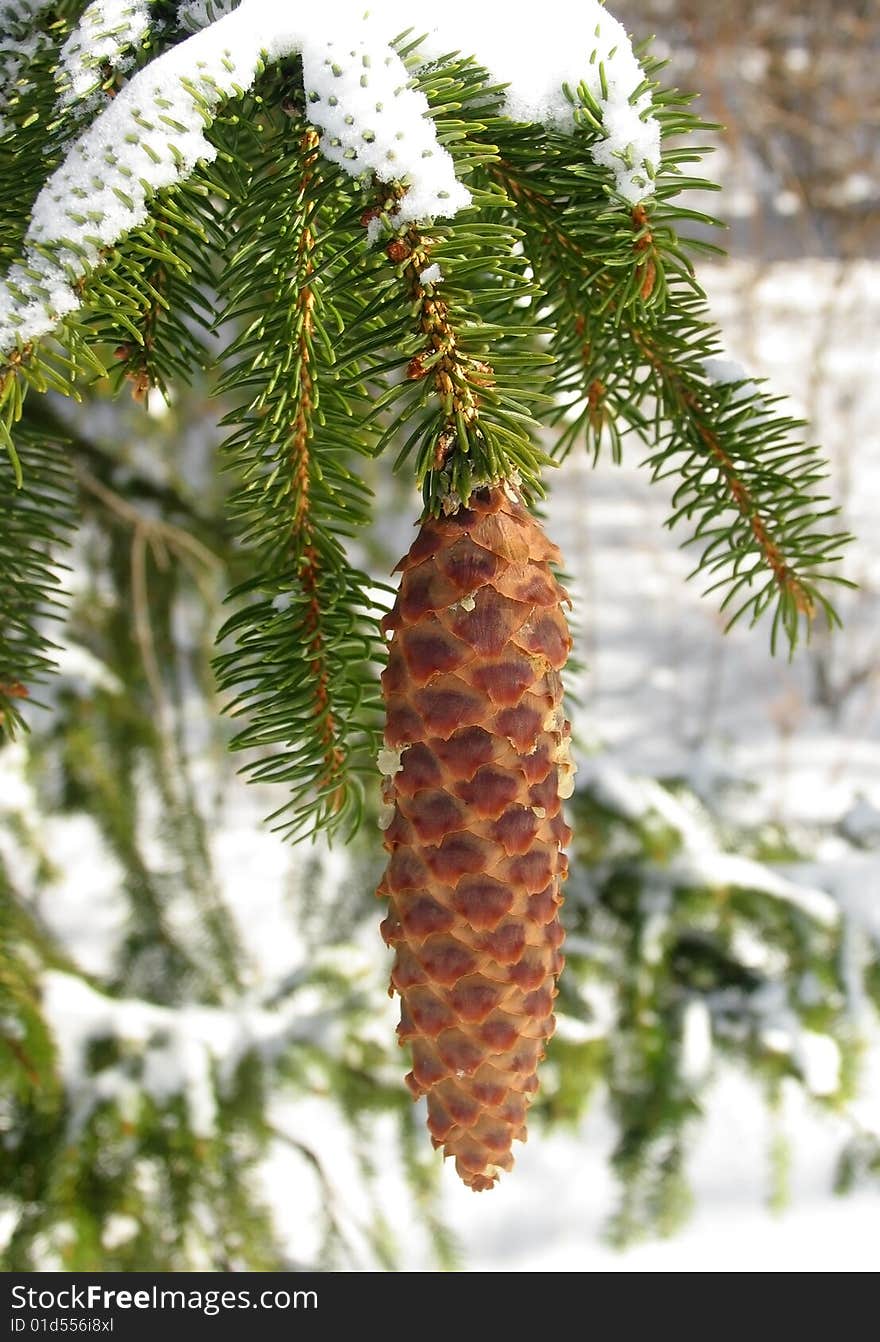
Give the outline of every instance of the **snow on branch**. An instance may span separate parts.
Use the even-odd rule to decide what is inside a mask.
[[[53,970],[44,973],[42,997],[46,1019],[58,1048],[61,1076],[69,1099],[71,1134],[76,1136],[97,1106],[108,1101],[136,1110],[144,1093],[160,1104],[180,1095],[184,1100],[190,1125],[196,1135],[209,1139],[215,1132],[219,1093],[232,1083],[239,1064],[248,1053],[255,1052],[268,1064],[293,1043],[327,1044],[342,1010],[305,1015],[297,1003],[274,1010],[240,1004],[236,1009],[189,1005],[172,1009],[136,999],[111,998],[95,990],[77,976]],[[112,1039],[119,1045],[121,1061],[90,1072],[89,1049],[97,1041]],[[127,1062],[135,1054],[142,1064],[134,1074]]]
[[[27,72],[31,62],[51,45],[50,36],[39,26],[32,23],[39,10],[46,7],[48,0],[18,0],[14,3],[0,1],[0,136],[7,136],[14,127],[3,115],[15,94],[21,96],[31,88]]]
[[[133,49],[150,29],[150,0],[94,0],[86,8],[77,27],[73,30],[61,48],[57,77],[61,104],[84,100],[98,90],[109,72],[125,73],[134,63]]]
[[[771,896],[798,909],[821,927],[832,928],[839,923],[840,911],[833,897],[823,890],[790,880],[759,861],[723,851],[695,802],[688,804],[659,783],[647,778],[629,776],[612,765],[591,761],[586,764],[587,782],[600,802],[634,820],[652,811],[680,835],[681,847],[670,860],[668,869],[682,885],[725,887],[754,891]]]
[[[321,132],[320,151],[354,177],[371,176],[408,186],[396,214],[401,224],[452,216],[471,202],[470,193],[456,178],[452,157],[438,141],[426,97],[411,87],[407,67],[391,43],[399,20],[385,10],[367,14],[352,0],[329,0],[312,10],[271,0],[243,0],[239,7],[198,28],[226,4],[180,5],[178,20],[197,30],[132,77],[75,143],[36,199],[21,261],[0,282],[0,354],[43,336],[80,305],[82,282],[104,251],[146,220],[153,193],[187,177],[199,161],[210,161],[216,154],[204,133],[221,103],[248,90],[266,62],[301,53],[309,116]],[[546,0],[534,23],[514,22],[498,2],[477,6],[452,0],[421,45],[424,62],[472,45],[494,78],[508,83],[507,109],[510,116],[572,130],[579,88],[601,109],[603,135],[590,141],[589,153],[612,171],[619,194],[633,203],[648,193],[659,155],[659,128],[650,111],[650,96],[626,33],[597,0]],[[131,61],[131,49],[147,31],[149,0],[95,0],[62,50],[61,83],[70,99],[89,94],[104,64],[123,71]]]
[[[507,85],[505,111],[510,118],[568,132],[574,131],[581,84],[600,110],[603,135],[590,144],[589,153],[595,163],[610,169],[618,192],[633,205],[652,194],[652,181],[660,160],[660,125],[651,113],[651,90],[643,88],[645,77],[624,27],[606,9],[602,0],[544,0],[529,11],[512,11],[506,0],[476,4],[471,0],[444,0],[441,15],[432,15],[430,34],[420,50],[426,55],[438,56],[456,49],[475,55],[497,82]]]
[[[205,27],[226,14],[235,6],[237,0],[184,0],[177,6],[177,21],[179,29],[189,32],[193,32]]]
[[[79,307],[79,282],[99,261],[103,250],[146,221],[149,200],[156,191],[187,177],[198,163],[216,156],[204,133],[220,103],[250,87],[264,62],[301,51],[315,119],[323,131],[322,149],[355,176],[371,169],[383,180],[407,179],[413,197],[400,209],[403,218],[453,213],[470,199],[456,180],[450,155],[437,144],[425,98],[408,87],[409,76],[399,55],[361,21],[362,35],[337,56],[318,18],[297,18],[267,0],[245,0],[239,8],[189,37],[138,72],[80,137],[37,197],[26,239],[26,255],[0,285],[0,351],[49,333],[60,318]],[[343,103],[347,93],[359,118],[360,157],[354,151]],[[367,125],[363,119],[370,94],[374,105]]]
[[[29,20],[33,19],[36,15],[50,6],[53,0],[0,0],[0,38],[5,40],[10,32],[18,32],[28,25]]]

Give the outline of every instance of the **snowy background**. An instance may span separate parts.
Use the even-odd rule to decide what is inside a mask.
[[[845,626],[829,639],[820,632],[792,663],[770,655],[766,629],[736,629],[726,636],[712,599],[701,599],[699,584],[684,582],[692,564],[663,524],[670,509],[662,487],[650,484],[635,448],[621,467],[573,455],[553,478],[547,518],[564,551],[579,623],[583,706],[576,730],[583,746],[631,774],[685,777],[731,827],[776,825],[815,860],[791,867],[791,874],[834,894],[880,932],[880,535],[875,522],[880,483],[880,383],[875,335],[880,326],[880,264],[866,261],[853,266],[812,259],[768,264],[734,261],[701,272],[732,355],[790,397],[794,412],[809,417],[832,462],[831,489],[856,540],[847,553],[846,572],[860,587],[840,600]],[[756,1086],[723,1070],[710,1091],[706,1122],[688,1158],[696,1210],[686,1229],[674,1238],[615,1251],[601,1241],[617,1193],[607,1164],[613,1128],[599,1106],[577,1134],[536,1132],[517,1156],[516,1171],[488,1196],[476,1198],[446,1170],[444,1202],[466,1268],[477,1271],[854,1271],[880,1268],[877,1190],[837,1198],[832,1192],[835,1162],[850,1124],[808,1106],[792,1084],[780,1115],[770,1116]],[[766,1205],[774,1145],[781,1131],[790,1140],[789,1205],[775,1212]],[[868,1061],[856,1115],[876,1128],[880,1106],[880,1055]],[[269,1187],[289,1188],[296,1182],[299,1160],[282,1145],[270,1170]],[[340,1127],[331,1167],[338,1170],[354,1227],[358,1214],[346,1175],[345,1135]],[[306,1253],[303,1208],[287,1205],[284,1220],[297,1254]],[[305,1141],[317,1140],[308,1119],[292,1108],[282,1122]],[[389,1217],[406,1217],[405,1198],[384,1190]],[[400,1238],[411,1246],[409,1267],[421,1266],[418,1227]],[[332,1125],[321,1127],[321,1150],[334,1140]]]
[[[855,903],[880,931],[880,537],[876,522],[880,482],[880,386],[877,339],[880,322],[880,264],[850,265],[812,259],[768,264],[736,261],[701,272],[732,354],[791,398],[794,411],[810,419],[832,462],[831,488],[856,539],[847,556],[846,570],[860,588],[843,598],[844,629],[800,652],[793,663],[770,657],[765,631],[737,629],[725,636],[711,600],[701,600],[698,583],[684,584],[690,560],[663,525],[668,501],[637,467],[637,453],[623,468],[571,459],[555,478],[550,509],[574,582],[585,656],[583,735],[603,744],[610,760],[635,773],[686,776],[733,824],[777,823],[817,860],[795,870],[810,883]],[[615,1253],[596,1242],[612,1196],[605,1164],[611,1130],[598,1113],[577,1137],[543,1136],[519,1156],[516,1177],[477,1207],[452,1188],[455,1221],[474,1269],[718,1271],[877,1270],[877,1192],[840,1199],[829,1193],[842,1127],[790,1099],[783,1123],[792,1143],[791,1206],[769,1215],[764,1204],[774,1124],[758,1095],[740,1078],[720,1077],[712,1094],[708,1122],[690,1155],[697,1214],[680,1237]],[[865,1121],[880,1113],[880,1063],[875,1057],[861,1103]]]

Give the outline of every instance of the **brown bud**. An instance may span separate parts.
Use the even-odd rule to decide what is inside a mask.
[[[0,692],[9,698],[13,698],[24,699],[29,697],[29,691],[25,685],[18,681],[7,683],[0,683]]]

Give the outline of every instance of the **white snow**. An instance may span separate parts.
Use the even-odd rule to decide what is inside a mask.
[[[669,860],[668,869],[675,879],[687,884],[750,889],[771,895],[803,909],[810,917],[827,926],[835,926],[839,913],[835,900],[824,891],[807,884],[793,881],[773,870],[765,864],[721,849],[709,819],[692,799],[681,799],[651,778],[630,776],[618,767],[603,760],[588,759],[581,767],[586,771],[586,781],[599,799],[633,819],[640,819],[653,810],[680,835],[681,849]]]
[[[766,1208],[768,1142],[772,1132],[763,1103],[754,1086],[725,1067],[703,1102],[712,1120],[692,1132],[687,1165],[697,1193],[694,1217],[681,1233],[667,1239],[651,1239],[619,1253],[600,1238],[616,1193],[607,1163],[616,1133],[600,1106],[574,1134],[534,1132],[518,1154],[515,1172],[486,1198],[475,1199],[450,1176],[446,1200],[461,1247],[463,1268],[471,1272],[729,1273],[734,1272],[876,1272],[878,1261],[876,1233],[877,1201],[870,1188],[842,1199],[828,1193],[845,1127],[832,1116],[817,1112],[787,1086],[783,1134],[792,1139],[791,1206],[774,1216]]]
[[[840,829],[848,839],[862,847],[871,847],[880,846],[880,809],[864,796],[860,796],[843,817],[840,823]]]
[[[241,1057],[253,1049],[269,1060],[296,1041],[327,1042],[334,1018],[332,1013],[304,1015],[300,997],[274,1011],[243,1003],[230,1010],[205,1006],[161,1007],[141,1000],[112,998],[94,990],[79,977],[49,969],[42,977],[44,1015],[58,1047],[61,1075],[71,1101],[71,1137],[75,1137],[97,1105],[108,1100],[136,1114],[143,1092],[160,1104],[180,1094],[185,1099],[190,1127],[196,1135],[208,1138],[214,1133],[217,1113],[217,1091],[231,1083]],[[142,1063],[142,1073],[137,1079],[123,1061],[90,1074],[87,1067],[88,1048],[93,1041],[107,1038],[116,1040],[123,1052],[135,1053]]]
[[[445,0],[442,8],[423,21],[430,30],[424,53],[437,56],[459,49],[474,54],[498,82],[508,84],[505,111],[514,120],[539,123],[568,133],[575,127],[575,112],[562,87],[567,85],[577,100],[578,85],[584,83],[600,107],[605,135],[588,149],[595,162],[610,169],[617,191],[633,205],[652,193],[652,180],[660,159],[660,129],[652,114],[649,91],[632,98],[645,78],[624,28],[599,0],[547,0],[528,11],[517,11],[515,21],[505,0],[476,4],[471,0]]]
[[[0,816],[6,813],[19,815],[24,823],[30,825],[38,823],[40,819],[40,812],[33,786],[27,774],[27,768],[29,756],[23,741],[19,739],[8,742],[3,749],[3,786],[0,790]]]
[[[3,0],[0,4],[0,34],[6,35],[9,30],[17,31],[30,19],[42,11],[50,7],[54,0]]]
[[[88,694],[98,689],[115,694],[123,694],[125,688],[120,680],[105,663],[80,644],[69,642],[58,648],[52,655],[58,674],[79,693]]]
[[[795,1058],[803,1074],[807,1089],[816,1096],[831,1096],[839,1089],[841,1076],[841,1058],[838,1046],[834,1040],[827,1035],[812,1030],[802,1030],[795,1037]]]
[[[400,16],[389,8],[367,13],[355,0],[329,0],[312,11],[271,0],[242,0],[240,7],[181,5],[177,19],[192,35],[136,73],[74,143],[36,199],[22,257],[0,283],[0,353],[43,336],[80,305],[76,283],[100,262],[102,252],[145,221],[153,193],[188,176],[199,161],[210,161],[216,153],[203,133],[219,103],[249,88],[266,60],[301,52],[309,115],[321,132],[321,152],[355,178],[372,174],[382,182],[403,181],[408,186],[392,217],[399,225],[453,215],[471,203],[470,191],[456,178],[452,157],[438,141],[425,96],[411,86],[407,68],[389,42],[398,31]],[[643,76],[624,31],[597,0],[549,0],[527,32],[506,20],[506,7],[496,3],[476,7],[453,0],[436,20],[421,50],[424,60],[470,44],[495,77],[507,83],[507,114],[570,131],[578,118],[561,87],[584,81],[601,107],[604,135],[587,147],[594,160],[610,169],[618,192],[633,204],[651,192],[651,178],[659,160],[659,126],[651,114],[649,93],[634,96]],[[149,24],[148,0],[94,0],[63,48],[61,71],[62,99],[83,99],[97,86],[96,66],[126,71]],[[381,227],[373,220],[369,234],[374,241]]]
[[[136,1237],[140,1230],[140,1224],[135,1217],[124,1213],[112,1212],[105,1220],[101,1235],[101,1244],[104,1249],[111,1252],[121,1247]]]
[[[177,12],[178,25],[182,30],[191,32],[206,27],[216,19],[228,13],[234,6],[236,0],[186,0],[178,5]]]
[[[361,33],[353,23],[342,41],[315,42],[304,37],[301,42],[308,117],[321,130],[321,150],[328,159],[339,164],[355,178],[370,172],[384,182],[405,179],[410,184],[393,217],[402,224],[424,220],[436,216],[449,217],[471,204],[470,192],[457,180],[451,155],[439,145],[425,94],[408,87],[409,77],[401,58],[374,33],[368,21],[361,22]]]
[[[435,262],[419,273],[419,282],[423,287],[429,285],[434,285],[441,282],[443,277],[441,268],[439,264]]]
[[[133,77],[76,142],[35,200],[23,263],[14,266],[0,289],[0,349],[9,350],[17,340],[30,341],[52,329],[57,319],[77,308],[79,300],[72,285],[100,260],[100,252],[146,219],[148,199],[155,191],[187,175],[199,160],[214,155],[205,138],[200,106],[212,108],[241,83],[246,87],[253,81],[260,51],[252,33],[229,32],[237,17],[230,15],[171,49]],[[227,49],[236,44],[236,58]]]
[[[703,369],[710,381],[720,385],[740,382],[748,380],[749,375],[738,361],[728,358],[718,356],[703,360]]]
[[[14,1233],[20,1218],[20,1212],[18,1207],[14,1205],[6,1205],[5,1201],[0,1206],[0,1253],[4,1253]]]
[[[704,1081],[710,1069],[713,1055],[712,1024],[711,1012],[705,1001],[700,998],[692,998],[685,1006],[683,1015],[680,1069],[682,1078],[688,1083],[698,1085]]]
[[[321,7],[312,18],[266,0],[243,0],[242,5],[161,55],[131,79],[75,143],[37,197],[27,235],[25,255],[0,285],[0,351],[40,337],[79,305],[74,283],[100,261],[102,250],[145,221],[152,193],[189,175],[198,161],[211,160],[216,152],[204,136],[205,125],[220,102],[250,87],[264,61],[301,51],[311,115],[321,129],[323,150],[355,177],[370,170],[382,180],[408,179],[409,189],[398,210],[401,222],[453,213],[470,201],[469,193],[457,182],[450,154],[438,144],[424,97],[408,87],[408,75],[401,59],[365,20],[355,25],[355,11],[342,4]],[[356,35],[337,48],[327,33],[345,16]]]
[[[56,76],[62,105],[83,100],[97,91],[109,70],[124,73],[134,64],[133,49],[150,29],[150,0],[94,0],[86,8],[79,22],[61,47],[59,68]]]
[[[732,403],[741,402],[760,395],[760,388],[748,372],[739,361],[723,356],[716,356],[704,360],[702,366],[706,377],[717,386],[727,386],[731,384],[738,384],[730,397]],[[763,410],[757,409],[754,413],[756,417],[764,415]]]
[[[36,912],[82,970],[92,975],[110,975],[129,927],[130,908],[125,891],[125,872],[112,850],[102,842],[102,835],[92,816],[85,812],[43,816],[34,828],[43,849],[47,869],[35,905]],[[84,875],[88,886],[88,916],[84,918],[80,897]]]
[[[841,1058],[838,1044],[830,1036],[803,1027],[789,1004],[785,982],[768,980],[749,996],[749,1008],[755,1015],[758,1038],[763,1046],[771,1052],[789,1056],[801,1075],[806,1089],[811,1095],[821,1098],[834,1095],[839,1090],[841,1079]]]
[[[14,94],[24,94],[30,89],[31,83],[27,76],[27,69],[32,60],[49,45],[50,40],[46,33],[39,28],[29,32],[22,21],[22,15],[12,6],[6,6],[0,13],[0,33],[2,37],[2,47],[0,51],[0,137],[7,134],[14,128],[3,115],[10,103]]]

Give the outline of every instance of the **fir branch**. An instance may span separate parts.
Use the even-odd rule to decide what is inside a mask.
[[[824,499],[814,488],[823,475],[816,449],[799,444],[795,436],[804,425],[776,414],[777,400],[744,383],[714,385],[703,371],[671,362],[651,336],[634,332],[634,340],[654,369],[654,385],[670,429],[648,461],[655,479],[671,476],[678,480],[669,524],[697,518],[690,543],[704,543],[694,572],[715,577],[709,591],[724,589],[721,609],[734,608],[728,627],[745,615],[754,623],[769,608],[773,609],[771,644],[775,650],[780,630],[791,648],[796,647],[802,622],[809,628],[820,608],[833,624],[837,613],[815,581],[843,583],[843,578],[825,570],[836,561],[847,535],[825,531],[825,524],[838,510],[820,507]]]
[[[47,168],[47,125],[52,122],[56,94],[54,76],[60,46],[67,34],[76,5],[62,0],[40,19],[25,5],[7,6],[0,21],[0,177],[0,268],[5,269],[18,256],[30,213],[22,205],[29,205],[44,182]]]
[[[502,189],[481,171],[497,157],[494,145],[485,141],[500,125],[501,89],[489,83],[485,71],[471,59],[454,59],[436,69],[415,68],[414,81],[431,105],[439,139],[453,156],[458,177],[471,189],[474,208],[460,212],[451,225],[399,228],[395,215],[406,186],[377,186],[379,203],[362,217],[364,223],[385,236],[384,253],[395,269],[381,280],[371,312],[382,311],[386,322],[386,341],[397,353],[406,375],[378,400],[375,412],[388,416],[380,451],[404,430],[407,436],[395,462],[399,468],[415,449],[415,473],[429,510],[455,506],[480,484],[508,479],[520,482],[528,494],[541,493],[540,470],[550,462],[540,445],[538,414],[551,404],[545,393],[547,365],[553,361],[540,347],[546,333],[534,318],[537,289],[529,279],[519,243],[521,235],[504,211],[510,203]],[[396,362],[387,356],[376,372],[383,375]]]
[[[413,322],[424,342],[406,365],[406,379],[413,383],[424,378],[443,414],[424,438],[417,468],[417,482],[423,485],[429,474],[443,482],[442,505],[469,497],[473,483],[497,480],[502,472],[512,476],[513,467],[504,472],[500,461],[490,458],[491,450],[480,424],[481,393],[496,384],[493,367],[463,346],[471,334],[466,321],[455,322],[448,303],[441,297],[438,281],[422,281],[422,275],[439,265],[431,260],[435,241],[414,227],[390,241],[385,250],[388,258],[397,268]]]
[[[157,196],[150,220],[115,249],[104,269],[85,286],[82,321],[90,340],[114,342],[114,360],[110,370],[115,387],[127,383],[135,400],[143,401],[153,387],[165,393],[176,381],[191,382],[195,371],[209,362],[206,341],[217,287],[212,263],[225,247],[218,202],[226,193],[217,175],[205,167],[186,182]]]
[[[722,609],[732,609],[731,622],[772,612],[771,643],[774,649],[782,632],[791,648],[821,608],[832,623],[837,617],[822,587],[843,580],[829,571],[846,536],[826,531],[833,513],[815,487],[823,475],[816,449],[799,442],[800,424],[779,414],[776,401],[752,385],[715,387],[703,364],[718,351],[719,337],[685,253],[677,228],[698,216],[672,202],[677,190],[695,183],[681,174],[682,162],[700,152],[691,144],[686,151],[665,148],[653,203],[632,209],[603,249],[592,236],[593,221],[600,213],[601,184],[589,174],[566,172],[565,147],[554,147],[551,136],[547,143],[548,171],[527,172],[516,139],[491,170],[515,203],[530,258],[551,306],[561,405],[549,417],[552,423],[567,420],[556,449],[562,457],[581,436],[596,454],[606,436],[619,457],[623,434],[633,432],[649,445],[652,477],[679,479],[670,525],[683,520],[692,523],[690,542],[703,545],[695,571],[713,577],[710,590],[723,590]],[[680,97],[657,94],[666,135],[700,127]]]
[[[46,436],[24,425],[19,438],[27,452],[30,468],[26,487],[18,486],[11,467],[0,458],[0,565],[4,577],[0,589],[0,735],[13,735],[23,724],[22,705],[52,669],[52,644],[44,630],[44,621],[60,617],[59,580],[55,569],[57,549],[64,544],[74,519],[71,481],[65,460],[63,438]]]
[[[310,194],[318,163],[318,134],[309,128],[301,137],[302,170],[301,189],[302,210],[295,259],[298,287],[294,300],[291,326],[294,343],[294,360],[299,368],[298,394],[288,440],[292,542],[299,569],[299,580],[304,603],[302,631],[313,688],[313,704],[325,767],[317,782],[319,789],[328,789],[327,805],[335,813],[345,804],[345,787],[342,775],[345,754],[337,739],[339,729],[332,710],[330,675],[322,623],[322,565],[311,513],[311,483],[314,470],[310,449],[318,392],[311,364],[315,335],[314,309],[316,300],[313,279],[317,204]]]
[[[229,304],[223,320],[243,327],[226,352],[222,391],[250,397],[224,420],[238,426],[225,447],[242,480],[232,507],[253,557],[254,574],[230,595],[243,603],[219,633],[236,644],[216,659],[219,687],[234,694],[227,711],[249,718],[232,746],[261,752],[246,768],[252,779],[290,784],[290,799],[275,815],[293,838],[320,828],[348,830],[358,822],[363,801],[362,775],[371,773],[378,742],[377,695],[372,665],[381,654],[374,598],[369,578],[352,566],[341,543],[368,519],[369,490],[345,463],[351,452],[372,453],[377,433],[366,426],[368,405],[358,364],[343,337],[364,294],[352,279],[350,252],[360,233],[356,211],[336,172],[320,167],[315,132],[292,117],[282,117],[266,126],[266,140],[235,209],[239,222],[236,253],[222,278]],[[270,213],[278,236],[272,249],[265,248],[263,229]],[[286,189],[287,210],[278,219],[278,191]]]

